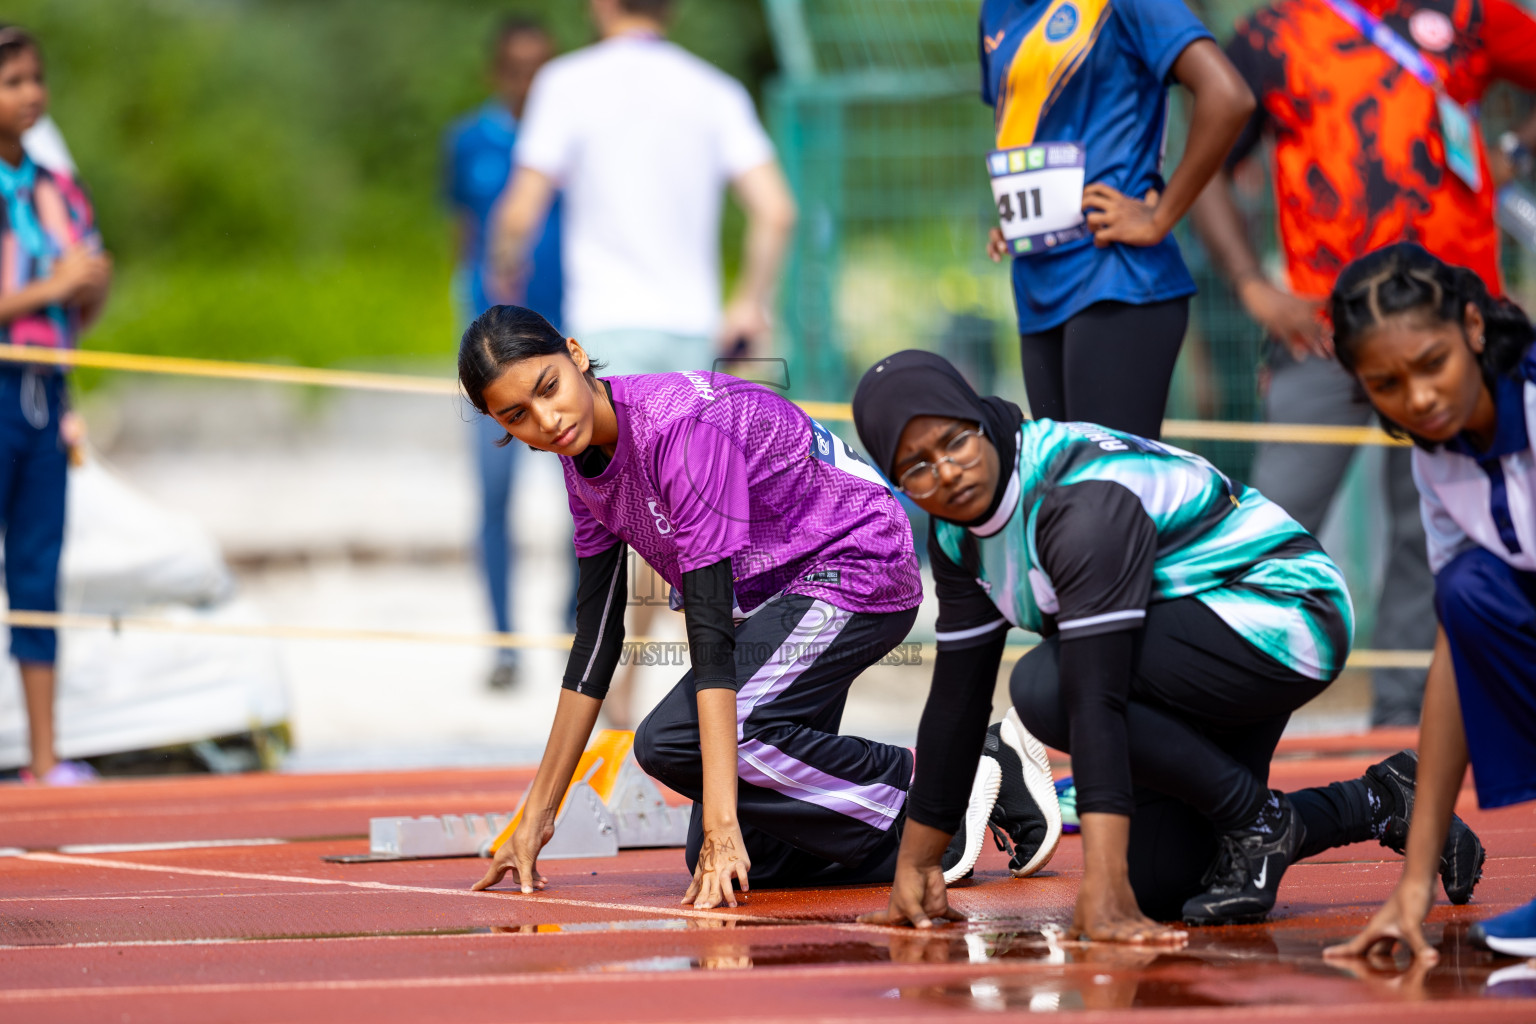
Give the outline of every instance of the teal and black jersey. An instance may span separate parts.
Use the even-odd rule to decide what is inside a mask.
[[[1232,482],[1202,458],[1168,445],[1089,424],[1040,420],[1023,422],[1018,437],[1018,459],[1000,506],[986,523],[970,528],[934,520],[929,543],[940,604],[937,639],[941,650],[979,645],[1011,626],[1067,639],[1141,627],[1150,603],[1192,596],[1203,602],[1245,640],[1286,667],[1311,679],[1332,679],[1342,668],[1352,641],[1353,609],[1342,574],[1313,537],[1280,508],[1252,489]]]

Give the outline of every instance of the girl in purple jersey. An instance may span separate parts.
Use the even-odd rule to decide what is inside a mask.
[[[476,889],[497,885],[509,871],[525,893],[545,887],[535,859],[551,837],[560,800],[594,726],[623,644],[627,547],[641,556],[682,596],[692,668],[637,729],[634,751],[644,770],[695,801],[685,858],[693,878],[682,901],[700,908],[737,903],[733,885],[790,886],[891,880],[914,766],[910,750],[837,733],[848,688],[859,673],[891,652],[909,633],[922,594],[909,522],[878,474],[791,402],[763,387],[721,374],[694,372],[605,378],[577,340],[564,338],[538,314],[516,306],[496,306],[481,315],[464,334],[459,354],[459,379],[470,401],[518,442],[560,455],[574,521],[579,570],[577,628],[550,737],[518,827]]]

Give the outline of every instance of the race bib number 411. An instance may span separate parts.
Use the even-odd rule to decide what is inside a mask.
[[[1082,207],[1085,166],[1085,148],[1078,142],[1044,142],[1038,144],[991,152],[987,159],[1001,230],[1011,252],[1016,255],[1036,255],[1089,236]]]

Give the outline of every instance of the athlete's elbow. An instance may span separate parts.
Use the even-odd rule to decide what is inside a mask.
[[[1237,71],[1228,64],[1224,69],[1224,73],[1214,77],[1210,97],[1224,127],[1235,133],[1251,118],[1257,108],[1257,101],[1253,91]]]
[[[1248,84],[1240,78],[1234,76],[1234,80],[1229,85],[1229,116],[1239,129],[1250,119],[1257,109],[1257,99]]]
[[[792,194],[784,188],[762,202],[749,214],[749,218],[774,233],[787,236],[793,231],[799,216],[798,207]]]

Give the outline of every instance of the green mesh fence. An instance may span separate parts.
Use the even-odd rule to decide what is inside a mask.
[[[810,397],[845,398],[857,373],[881,354],[905,346],[955,348],[944,339],[960,339],[959,359],[986,371],[998,361],[1011,302],[1005,274],[986,260],[983,247],[991,205],[981,156],[990,148],[991,114],[976,98],[975,4],[969,0],[770,0],[768,8],[785,73],[768,91],[768,115],[785,167],[802,205],[802,222],[786,271],[782,314],[795,390]]]
[[[920,3],[894,2],[887,0],[815,0],[780,7],[799,7],[817,74],[832,75],[869,71],[925,72],[944,68],[973,69],[976,55],[975,19],[977,4],[968,0],[936,0]]]

